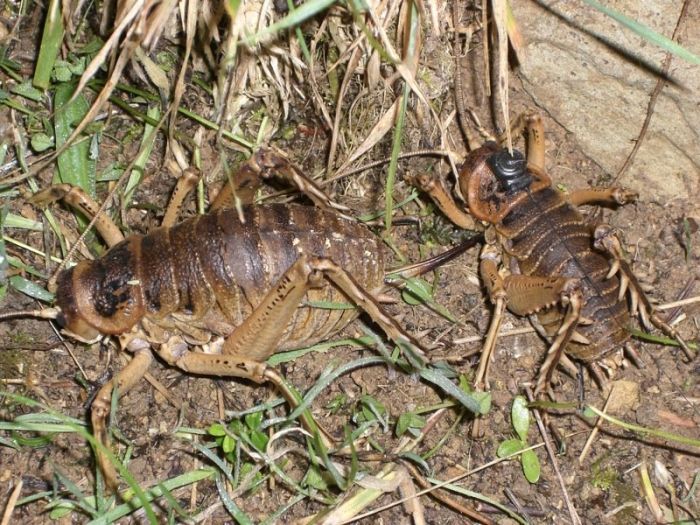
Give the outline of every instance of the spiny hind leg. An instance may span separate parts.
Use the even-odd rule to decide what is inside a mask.
[[[110,491],[116,491],[118,484],[118,478],[114,463],[108,456],[106,451],[110,446],[109,434],[106,421],[110,414],[113,391],[116,388],[120,398],[125,394],[137,383],[141,380],[146,373],[152,361],[153,357],[150,348],[143,348],[136,351],[130,362],[114,377],[107,383],[101,387],[91,405],[91,417],[93,432],[98,444],[95,448],[96,460],[105,480],[106,485]]]
[[[30,202],[42,207],[62,199],[69,206],[83,215],[90,220],[96,217],[95,222],[95,228],[110,248],[125,239],[121,231],[108,215],[104,213],[98,214],[100,207],[91,196],[86,193],[82,188],[69,184],[57,184],[36,193],[30,198]]]
[[[409,358],[425,364],[425,353],[417,341],[407,334],[393,318],[384,312],[378,301],[345,271],[328,258],[301,255],[297,261],[287,270],[248,317],[226,340],[220,354],[191,353],[182,338],[175,336],[156,351],[168,363],[185,371],[197,374],[246,378],[258,383],[269,381],[277,387],[293,407],[299,405],[296,396],[277,373],[267,367],[265,362],[276,350],[286,329],[296,312],[303,298],[310,289],[328,286],[332,283],[339,288],[362,310],[367,313],[402,350],[410,352]],[[311,422],[307,422],[307,427],[315,427]]]
[[[262,184],[263,178],[262,173],[262,169],[255,155],[253,155],[239,167],[237,171],[233,173],[226,173],[228,178],[209,208],[213,211],[224,208],[239,208],[243,205],[253,204],[256,192]]]
[[[277,175],[312,200],[317,207],[331,211],[341,216],[354,220],[354,218],[338,212],[350,211],[351,209],[332,200],[320,187],[316,182],[305,174],[295,165],[291,162],[281,150],[267,147],[259,149],[253,157],[260,170],[261,175],[265,180]]]
[[[676,340],[688,358],[692,359],[694,354],[677,330],[664,321],[658,314],[626,260],[622,244],[615,230],[609,224],[600,224],[594,230],[594,247],[609,254],[612,259],[611,269],[605,278],[609,278],[619,272],[620,284],[618,299],[622,300],[629,290],[631,302],[631,311],[632,315],[638,314],[642,323],[646,329],[650,330],[652,325],[663,332],[667,336]]]

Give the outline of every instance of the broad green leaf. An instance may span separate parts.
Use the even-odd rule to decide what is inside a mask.
[[[208,433],[213,436],[218,437],[224,436],[226,435],[226,431],[224,427],[224,426],[219,423],[215,423],[210,426],[208,430]]]
[[[55,144],[52,138],[46,134],[42,132],[32,135],[31,140],[30,139],[32,149],[36,152],[42,152],[50,148]]]
[[[540,464],[537,456],[533,450],[527,450],[522,453],[521,460],[523,471],[527,480],[531,483],[535,483],[539,480],[541,472]]]
[[[502,442],[499,446],[497,450],[497,457],[503,458],[515,454],[525,448],[525,444],[521,440],[517,439],[509,439]]]
[[[527,441],[527,437],[530,423],[530,415],[526,399],[522,396],[516,396],[514,399],[511,411],[512,424],[516,432],[522,441]]]
[[[82,140],[72,145],[59,155],[57,161],[59,178],[61,182],[79,186],[91,196],[95,198],[95,162],[90,159],[90,141]],[[75,88],[73,84],[66,84],[57,85],[54,101],[56,109],[54,127],[56,147],[59,148],[63,146],[89,109],[89,103],[83,95],[78,95],[73,101],[69,101]]]

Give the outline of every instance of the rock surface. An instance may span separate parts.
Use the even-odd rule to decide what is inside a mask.
[[[575,134],[584,152],[613,178],[623,165],[642,129],[651,95],[655,87],[667,52],[642,39],[616,22],[580,1],[565,2],[553,1],[513,0],[511,4],[519,27],[525,39],[525,48],[520,58],[523,85],[537,103],[565,128]],[[673,199],[693,199],[700,190],[700,68],[674,56],[669,67],[670,82],[664,86],[657,100],[648,131],[632,164],[619,182],[640,192],[646,200],[666,204]],[[670,38],[676,26],[683,2],[679,0],[612,0],[605,4]],[[687,14],[681,23],[677,41],[696,55],[700,55],[700,4],[692,1]]]

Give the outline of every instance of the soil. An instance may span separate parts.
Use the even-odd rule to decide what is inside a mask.
[[[700,515],[697,487],[686,497],[700,474],[699,448],[662,436],[634,432],[603,422],[584,459],[578,459],[596,421],[576,410],[582,403],[600,408],[609,400],[608,413],[628,423],[693,438],[700,436],[698,360],[689,362],[678,348],[634,339],[643,366],[625,361],[608,382],[614,393],[600,389],[584,369],[582,382],[559,368],[550,389],[560,408],[550,411],[550,419],[563,437],[563,446],[553,458],[540,446],[535,451],[543,470],[537,483],[528,482],[517,459],[491,464],[501,443],[515,435],[511,421],[511,403],[535,378],[548,346],[533,332],[500,337],[490,371],[491,411],[479,420],[481,437],[471,437],[474,420],[466,411],[453,407],[445,410],[414,451],[420,455],[432,450],[423,476],[444,481],[466,473],[455,485],[503,504],[532,523],[571,523],[561,481],[582,523],[655,523],[642,487],[642,473],[650,473],[653,491],[667,521],[672,520],[671,508],[689,524]],[[121,436],[115,449],[121,456],[129,449],[128,469],[144,488],[211,463],[190,442],[213,443],[204,431],[218,421],[231,419],[220,410],[239,412],[280,397],[273,388],[236,380],[222,380],[185,374],[156,359],[149,372],[167,390],[181,410],[146,381],[140,381],[120,402],[111,423]],[[89,406],[98,388],[128,361],[112,342],[87,345],[60,339],[47,321],[19,319],[0,322],[0,376],[4,391],[34,399],[67,416],[89,422]],[[645,192],[644,173],[635,175],[635,188],[641,188],[638,203],[602,212],[602,219],[621,231],[638,275],[658,303],[674,302],[696,278],[700,251],[697,206],[691,195],[662,202]],[[481,341],[459,343],[461,339],[484,337],[493,311],[478,278],[478,246],[427,277],[434,290],[434,300],[457,318],[453,323],[424,305],[411,306],[392,291],[395,302],[386,307],[402,327],[432,349],[431,358],[448,362],[460,373],[472,377],[477,364]],[[392,451],[398,444],[394,429],[401,414],[439,405],[446,396],[412,374],[384,365],[358,368],[332,381],[311,404],[317,421],[337,437],[356,427],[367,395],[384,404],[389,424],[373,426],[370,441],[359,444],[361,471],[374,475],[394,458],[377,454],[376,462],[365,456],[368,451]],[[0,431],[0,476],[3,506],[19,480],[23,483],[21,498],[47,490],[47,496],[13,509],[13,523],[51,523],[46,502],[58,500],[50,492],[69,480],[88,496],[95,491],[95,461],[88,442],[74,433],[58,433],[36,446],[22,440],[39,434]],[[608,183],[613,175],[581,148],[576,136],[551,117],[540,93],[536,102],[516,71],[510,78],[511,114],[536,107],[545,120],[548,173],[562,191]],[[454,62],[450,35],[425,32],[420,77],[442,121],[448,122],[449,147],[463,155],[467,149],[453,113]],[[307,173],[319,173],[326,169],[325,150],[332,136],[309,105],[296,100],[271,143],[285,151]],[[392,239],[398,252],[412,262],[440,252],[465,235],[434,211],[427,198],[405,205],[399,215],[421,218],[420,225],[395,226]],[[158,225],[174,181],[153,154],[150,173],[136,193],[135,202],[149,205],[130,209],[120,217],[127,232],[145,232]],[[310,353],[276,367],[292,385],[305,392],[327,368],[378,354],[371,348],[340,346],[323,353]],[[334,198],[358,215],[383,208],[385,169],[378,168],[347,177],[327,188]],[[266,520],[298,494],[275,476],[233,500],[255,522]],[[180,506],[206,523],[233,523],[212,480],[172,491]],[[370,115],[382,114],[374,106],[387,106],[381,98],[361,97],[346,119],[345,140],[349,152],[370,132]],[[403,151],[438,147],[438,131],[421,118],[415,104],[410,109]],[[394,200],[399,203],[411,193],[406,176],[426,170],[437,171],[450,180],[448,165],[431,156],[401,162]],[[296,431],[275,443],[275,451],[290,448],[281,464],[290,478],[300,481],[308,465],[306,449]],[[423,495],[419,500],[427,523],[462,523],[470,521],[443,502]],[[325,504],[303,498],[275,521],[287,524],[325,509]],[[697,341],[699,305],[684,306],[677,328],[686,341]],[[493,507],[452,492],[442,492],[459,503],[478,510],[497,523],[517,523]],[[37,410],[11,397],[2,397],[0,420],[9,421]],[[403,523],[411,520],[406,506],[398,505],[358,522]],[[0,311],[36,308],[36,302],[10,287]],[[38,232],[12,231],[12,235],[33,247],[53,249],[53,239]],[[100,163],[132,158],[139,146],[136,141],[110,153]],[[213,172],[218,154],[212,140],[203,146],[204,172]],[[15,197],[9,202],[12,212],[36,218],[37,210]],[[506,313],[502,331],[531,327],[528,320]],[[389,135],[362,163],[389,156],[391,145]],[[75,236],[76,224],[69,212],[57,206],[52,212]],[[334,339],[365,335],[362,321],[356,321]],[[6,244],[9,252],[42,269],[43,261]],[[383,506],[399,499],[399,491],[388,490],[375,504]],[[62,523],[87,523],[86,515],[75,513],[61,518]],[[541,433],[533,422],[527,444],[542,444]],[[205,115],[208,101],[192,97],[192,108]],[[26,18],[20,35],[32,35],[35,22]],[[121,522],[145,522],[142,510]],[[281,416],[288,411],[283,404],[264,417]],[[165,499],[158,508],[166,517],[172,505]],[[192,135],[195,126],[185,123],[182,132]],[[40,186],[50,184],[50,174],[44,174]],[[22,50],[33,48],[19,36]],[[402,264],[395,255],[390,266]],[[183,215],[195,213],[192,204]],[[616,127],[614,120],[600,125]]]

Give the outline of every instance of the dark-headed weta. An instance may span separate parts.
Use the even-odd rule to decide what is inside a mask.
[[[61,199],[88,216],[95,216],[95,227],[111,248],[101,259],[83,261],[57,275],[56,307],[40,311],[2,313],[0,319],[25,315],[55,319],[70,338],[89,343],[109,335],[117,336],[121,347],[134,354],[130,363],[100,389],[92,403],[91,418],[95,436],[103,446],[97,446],[96,457],[110,489],[118,485],[116,470],[104,451],[109,442],[106,424],[114,388],[123,396],[143,377],[156,354],[169,364],[189,373],[249,379],[257,383],[271,381],[294,404],[294,396],[277,373],[264,363],[276,351],[313,344],[337,333],[357,316],[357,310],[301,307],[315,302],[352,303],[365,313],[421,367],[427,362],[423,349],[380,305],[376,298],[386,287],[382,241],[365,226],[337,211],[338,206],[279,153],[261,148],[234,177],[236,192],[223,190],[208,212],[174,225],[184,198],[198,180],[188,173],[179,180],[160,228],[145,235],[126,237],[108,217],[96,213],[96,203],[76,187],[57,185],[34,195],[34,202],[43,204]],[[317,204],[313,207],[294,204],[250,205],[260,179],[276,175],[287,179]],[[451,259],[475,244],[476,239],[410,268],[402,275],[416,275]],[[190,352],[190,347],[208,346],[209,352]]]
[[[588,188],[565,194],[552,188],[552,181],[545,171],[544,131],[541,119],[537,114],[523,114],[513,126],[514,136],[525,129],[528,149],[527,159],[515,149],[512,154],[496,142],[491,141],[469,153],[458,174],[458,186],[467,206],[458,205],[433,176],[421,175],[414,178],[414,184],[430,195],[439,208],[458,226],[468,229],[480,229],[479,220],[487,225],[486,242],[480,254],[480,275],[495,309],[484,344],[474,385],[481,390],[487,380],[488,364],[495,345],[505,308],[520,316],[538,316],[535,325],[551,343],[536,382],[535,393],[540,395],[547,389],[555,366],[566,355],[587,364],[599,381],[604,380],[596,364],[616,349],[625,348],[636,360],[636,350],[630,345],[629,318],[638,314],[647,330],[653,325],[677,340],[688,356],[692,354],[678,333],[658,316],[625,259],[621,243],[614,229],[606,224],[589,224],[577,210],[578,206],[588,204],[622,205],[636,200],[638,194],[621,188]],[[628,292],[630,299],[630,307],[625,299]]]

